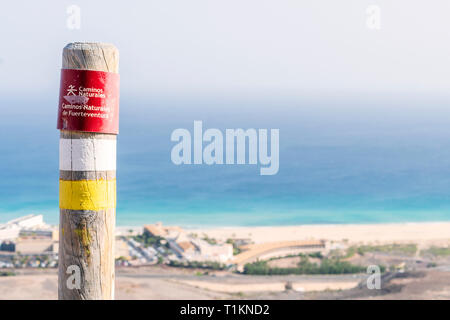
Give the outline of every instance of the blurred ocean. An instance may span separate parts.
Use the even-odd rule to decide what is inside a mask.
[[[432,221],[450,220],[450,134],[448,98],[414,98],[320,97],[305,99],[248,98],[230,99],[174,99],[170,98],[136,99],[124,96],[121,101],[120,133],[118,143],[118,196],[117,225],[137,225],[156,222],[186,226],[222,226],[285,225],[323,223],[366,223]],[[21,97],[13,101],[1,98],[0,139],[0,223],[28,213],[43,213],[46,221],[56,224],[58,220],[58,144],[59,134],[56,128],[56,99],[50,101]],[[169,137],[175,128],[192,129],[194,120],[203,120],[203,128],[217,128],[223,131],[227,128],[280,128],[280,170],[275,176],[259,176],[259,167],[254,165],[189,165],[175,166],[170,159],[170,151],[174,144]]]

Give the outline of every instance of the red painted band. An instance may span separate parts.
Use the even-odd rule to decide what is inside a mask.
[[[60,92],[57,128],[63,130],[118,134],[119,112],[119,74],[99,71],[67,69],[62,69],[61,73]]]

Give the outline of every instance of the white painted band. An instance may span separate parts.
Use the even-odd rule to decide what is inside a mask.
[[[104,139],[60,139],[60,170],[75,171],[116,171],[116,140]]]

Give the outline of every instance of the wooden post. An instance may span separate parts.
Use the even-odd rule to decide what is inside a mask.
[[[84,125],[90,121],[107,121],[100,117],[94,118],[89,112],[83,113],[91,104],[102,99],[101,91],[91,87],[86,88],[82,86],[90,75],[89,71],[81,74],[79,70],[103,71],[102,75],[118,77],[118,49],[112,45],[99,43],[70,43],[63,49],[62,72],[73,72],[77,75],[73,81],[81,81],[78,85],[70,86],[70,89],[63,88],[63,75],[61,83],[61,92],[68,92],[65,97],[61,93],[59,113],[67,117],[58,124],[60,131],[60,213],[59,267],[58,299],[71,300],[114,299],[114,289],[115,275],[114,271],[115,257],[114,251],[115,235],[116,189],[116,134],[100,132],[104,127],[99,125],[100,131],[94,132],[87,130],[75,130],[67,122],[74,121]],[[118,122],[118,91],[117,94],[117,110],[95,111],[101,113],[114,112]]]

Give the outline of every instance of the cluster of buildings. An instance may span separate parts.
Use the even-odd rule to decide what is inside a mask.
[[[199,238],[194,235],[186,233],[181,227],[165,227],[160,223],[153,225],[148,225],[144,227],[144,233],[154,237],[164,238],[167,242],[168,246],[178,258],[190,261],[212,261],[225,263],[232,259],[233,255],[233,245],[226,243],[216,243],[212,244],[205,240]]]
[[[127,266],[137,264],[154,264],[158,263],[158,257],[164,255],[164,252],[160,252],[158,247],[148,246],[150,247],[141,246],[143,245],[132,238],[128,238],[126,242],[127,246],[126,253],[125,257],[127,257],[127,261],[120,261],[118,264],[122,266]],[[134,260],[132,264],[130,260]],[[117,251],[116,253],[116,259],[117,257]]]
[[[58,232],[57,228],[49,225],[44,222],[42,215],[36,215],[32,214],[12,220],[0,225],[0,268],[25,267],[56,267],[58,256]]]
[[[233,248],[232,244],[226,243],[211,243],[194,235],[188,233],[180,227],[174,226],[163,226],[161,222],[156,224],[144,226],[143,233],[144,237],[148,238],[159,239],[151,246],[146,246],[130,238],[128,242],[130,249],[128,256],[135,257],[144,262],[153,263],[159,262],[168,263],[173,260],[178,261],[194,261],[227,263],[233,258]]]
[[[213,261],[223,263],[229,262],[233,256],[233,248],[232,244],[225,243],[219,244],[211,244],[205,240],[188,236],[185,234],[179,234],[179,235],[168,240],[171,249],[177,253],[179,257],[183,257],[189,261]]]
[[[116,236],[116,265],[123,266],[150,264],[180,262],[184,265],[190,262],[210,262],[241,267],[246,263],[258,260],[297,254],[301,252],[324,251],[328,249],[325,242],[321,240],[270,242],[259,244],[251,244],[251,239],[229,239],[225,242],[198,236],[187,232],[180,227],[174,226],[163,226],[161,222],[139,228],[118,228]],[[18,267],[53,267],[57,265],[58,253],[58,228],[45,223],[42,215],[27,215],[0,225],[0,268],[13,266]],[[239,249],[234,256],[234,249]]]
[[[45,223],[42,215],[36,215],[32,214],[12,220],[4,224],[0,224],[0,252],[14,252],[24,254],[39,254],[44,252],[53,253],[58,253],[58,231],[56,228]]]
[[[239,271],[246,264],[254,261],[286,256],[297,255],[301,253],[314,252],[324,252],[329,251],[326,241],[320,240],[308,240],[269,242],[257,244],[252,244],[251,239],[228,239],[226,242],[215,239],[201,238],[194,234],[189,233],[178,227],[164,226],[160,223],[144,226],[142,233],[145,237],[138,237],[139,242],[133,239],[133,237],[128,237],[129,253],[130,260],[140,263],[156,263],[156,261],[164,263],[170,263],[171,261],[186,262],[216,262],[230,266],[236,266]],[[146,242],[149,238],[153,239],[151,246]],[[233,245],[240,250],[234,254],[234,249]]]

